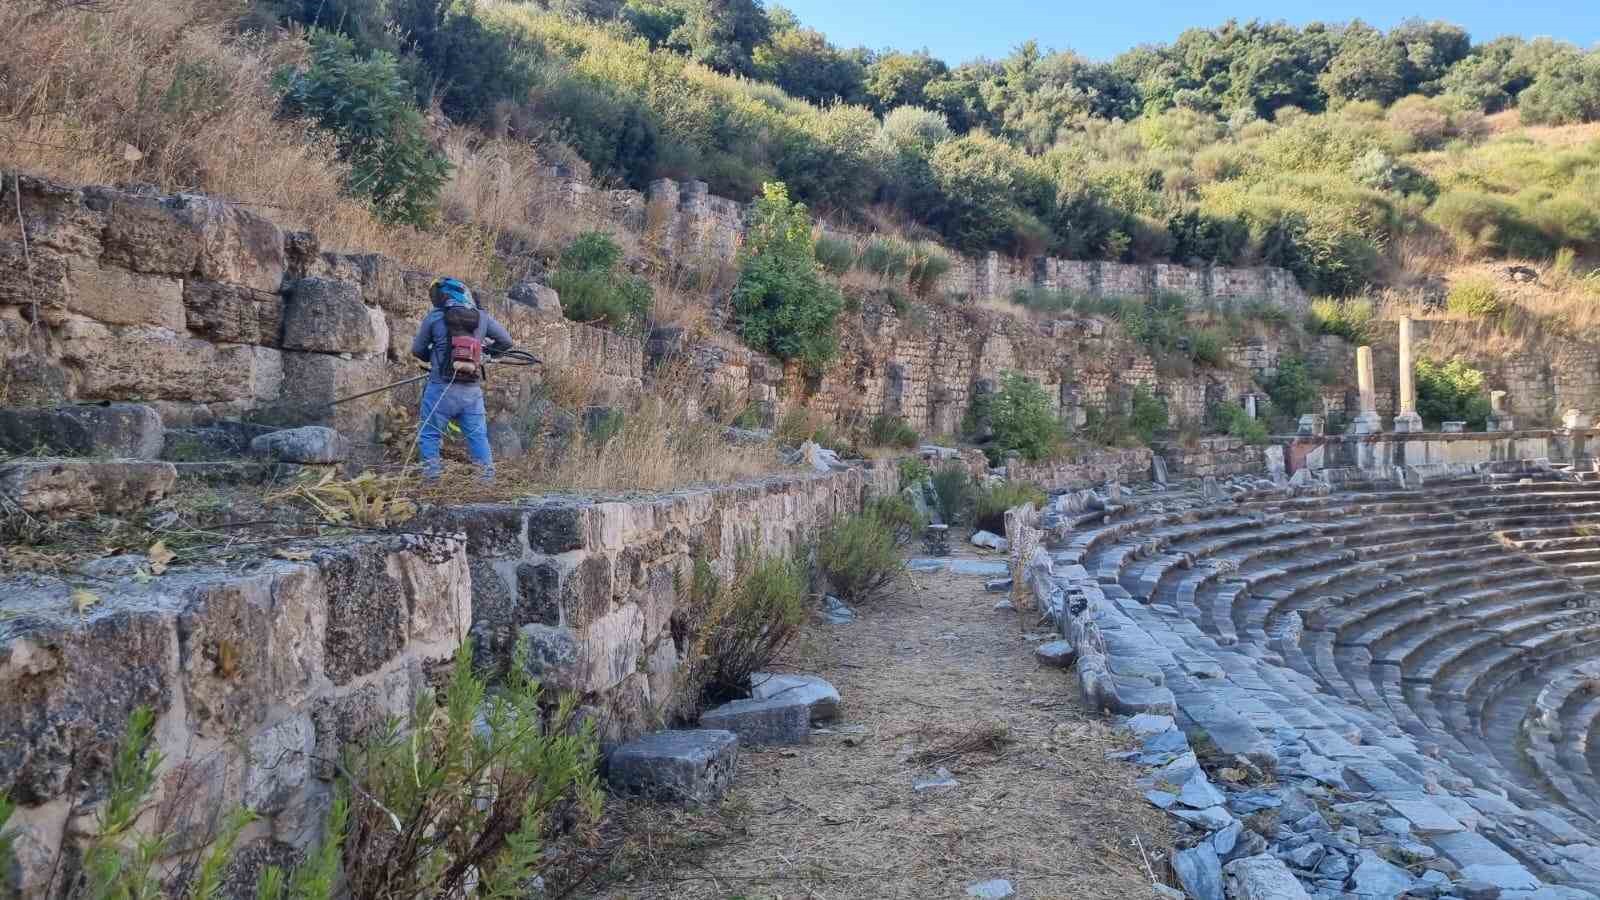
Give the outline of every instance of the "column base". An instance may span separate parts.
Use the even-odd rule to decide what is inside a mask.
[[[1375,412],[1365,412],[1356,416],[1352,421],[1350,431],[1354,434],[1376,434],[1382,432],[1382,418]]]
[[[1420,433],[1425,429],[1421,416],[1414,412],[1396,414],[1393,424],[1393,431],[1397,433]]]
[[[1514,421],[1510,415],[1492,415],[1488,418],[1487,425],[1487,430],[1493,432],[1509,432],[1515,430]]]

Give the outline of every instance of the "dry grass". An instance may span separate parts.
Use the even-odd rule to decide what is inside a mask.
[[[1570,271],[1562,272],[1549,260],[1507,260],[1476,262],[1444,262],[1437,268],[1441,273],[1432,287],[1395,288],[1379,295],[1375,319],[1392,320],[1406,314],[1417,320],[1455,323],[1457,328],[1433,329],[1422,350],[1439,359],[1460,355],[1481,358],[1537,349],[1552,336],[1592,342],[1600,331],[1600,274],[1591,274],[1590,264],[1576,264]],[[1447,290],[1450,285],[1470,279],[1491,282],[1506,308],[1505,314],[1482,320],[1426,302],[1428,294]],[[1541,273],[1538,282],[1518,283],[1506,277],[1507,267],[1524,266]]]
[[[843,717],[802,747],[741,750],[737,780],[721,807],[695,812],[618,802],[601,848],[572,867],[584,881],[555,878],[556,894],[632,900],[720,898],[915,898],[963,896],[965,885],[990,878],[1009,878],[1021,897],[1092,900],[1154,897],[1145,860],[1159,873],[1173,835],[1165,818],[1141,798],[1134,768],[1105,760],[1106,751],[1125,749],[1124,739],[1081,703],[1068,675],[1036,667],[1029,642],[993,604],[977,577],[937,576],[872,609],[855,624],[813,629],[813,640],[790,658],[794,670],[819,673],[840,688]],[[960,786],[917,793],[910,785],[939,766],[952,771]]]

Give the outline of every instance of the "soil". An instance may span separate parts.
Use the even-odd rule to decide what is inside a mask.
[[[836,685],[843,699],[839,719],[816,730],[809,745],[787,748],[741,748],[736,783],[719,808],[679,811],[646,805],[612,805],[625,834],[583,883],[554,893],[571,897],[634,898],[961,898],[970,884],[996,878],[1010,880],[1019,898],[1154,898],[1151,873],[1164,874],[1171,827],[1134,786],[1135,767],[1105,759],[1108,751],[1125,749],[1123,737],[1080,701],[1072,674],[1038,666],[1032,648],[1049,637],[1034,615],[992,609],[1004,595],[984,592],[983,577],[917,574],[900,595],[872,606],[849,625],[816,624],[783,669],[818,674]],[[915,791],[912,783],[943,767],[960,783],[954,787]]]

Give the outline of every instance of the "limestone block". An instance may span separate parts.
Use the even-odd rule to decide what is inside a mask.
[[[250,447],[253,454],[283,462],[306,464],[332,464],[346,461],[350,452],[349,442],[333,429],[322,426],[304,426],[299,428],[279,430],[258,436],[251,441]]]
[[[283,375],[275,352],[244,345],[220,345],[159,328],[139,326],[114,329],[83,318],[69,319],[59,331],[61,359],[79,374],[78,393],[79,398],[116,400],[153,399],[211,403],[260,398],[281,383]]]
[[[40,448],[89,456],[152,459],[161,455],[165,438],[161,416],[148,406],[128,403],[105,403],[53,407],[0,409],[0,449],[19,454],[32,452]]]
[[[273,650],[270,639],[275,623],[273,575],[266,573],[243,577],[219,578],[196,585],[186,593],[187,604],[178,619],[179,665],[189,716],[188,727],[200,736],[224,738],[249,732],[264,721],[267,709],[278,699],[273,683]],[[285,697],[291,703],[297,698]]]
[[[233,205],[205,198],[192,197],[187,199],[199,223],[201,245],[196,272],[203,279],[237,285],[255,291],[275,293],[281,288],[286,268],[285,240],[281,230],[269,220]]]
[[[267,637],[269,649],[268,665],[270,694],[278,703],[298,704],[310,697],[317,687],[324,672],[328,607],[326,588],[317,569],[311,565],[282,563],[273,568],[271,629]]]
[[[43,309],[61,309],[66,307],[69,293],[68,276],[69,258],[51,251],[30,246],[26,255],[20,242],[0,241],[0,305],[31,307],[36,304]]]
[[[283,319],[283,298],[276,293],[254,290],[236,285],[192,280],[183,283],[183,302],[187,330],[218,342],[258,344],[270,346],[278,346]]]
[[[332,401],[353,396],[381,387],[389,381],[387,368],[381,358],[348,359],[328,353],[286,352],[282,354],[282,389],[278,399],[280,409],[286,418],[300,423],[310,419],[334,427],[359,443],[371,438],[375,413],[389,400],[384,395],[377,395],[332,407]]]
[[[519,639],[527,641],[527,673],[537,679],[548,689],[559,691],[580,691],[582,685],[584,658],[583,642],[572,629],[530,624],[519,629]]]
[[[98,265],[92,262],[76,262],[69,266],[67,276],[68,288],[67,309],[110,325],[150,325],[181,332],[185,326],[182,280],[168,276],[138,274],[118,267]]]
[[[532,505],[527,512],[527,542],[532,551],[548,554],[557,554],[586,547],[588,541],[587,526],[589,503],[580,500],[566,499],[556,499]]]
[[[1283,862],[1271,854],[1263,853],[1258,855],[1237,859],[1227,864],[1223,870],[1227,895],[1238,900],[1309,900],[1309,895]]]
[[[560,583],[560,606],[563,623],[572,628],[584,629],[611,611],[614,589],[614,576],[610,559],[602,554],[589,554],[583,556]]]
[[[657,732],[617,748],[608,759],[608,782],[621,793],[640,795],[660,800],[700,804],[714,801],[724,794],[732,781],[736,766],[738,739],[732,732],[713,730]]]
[[[12,173],[7,184],[0,188],[0,203],[15,216],[20,210],[26,229],[30,250],[37,252],[41,249],[90,258],[99,257],[101,250],[100,234],[106,224],[103,213],[86,205],[85,191],[75,186],[42,178]],[[14,192],[19,186],[21,191],[20,199]]]
[[[388,556],[388,573],[402,585],[410,612],[407,634],[409,641],[419,645],[430,645],[446,654],[451,654],[466,636],[472,620],[472,597],[466,556],[461,543],[452,539],[408,536],[399,540],[399,550]]]
[[[641,639],[644,617],[637,604],[628,604],[596,620],[582,630],[583,647],[579,688],[586,693],[602,692],[620,683],[637,669],[637,663],[642,650]]]
[[[69,459],[20,459],[0,465],[0,493],[19,505],[24,512],[53,516],[78,513],[100,512],[113,513],[140,510],[164,496],[176,481],[176,471],[171,463],[133,460],[106,461],[73,458]]]
[[[335,685],[340,685],[381,668],[405,646],[411,617],[401,580],[390,573],[388,554],[379,542],[360,542],[317,550],[313,558],[325,585],[328,607],[325,647],[326,673]]]
[[[26,807],[61,797],[71,784],[102,785],[116,740],[125,732],[129,711],[142,704],[162,713],[170,707],[175,676],[170,661],[178,655],[172,621],[178,599],[150,591],[128,597],[102,588],[99,601],[78,612],[65,585],[41,589],[37,582],[8,582],[8,596],[21,599],[7,604],[8,619],[0,623],[0,791]]]
[[[837,715],[841,697],[836,688],[824,679],[815,676],[774,673],[756,673],[751,676],[752,698],[756,700],[769,700],[783,697],[800,699],[808,705],[811,721],[821,721],[833,719]]]
[[[248,808],[265,815],[274,815],[285,810],[310,779],[311,754],[314,748],[314,731],[309,713],[298,713],[276,722],[252,736],[248,746],[248,763],[245,773],[243,803]]]
[[[559,592],[564,575],[563,567],[553,559],[517,565],[515,572],[519,614],[528,623],[553,626],[561,624],[561,608]],[[478,615],[478,608],[475,602],[473,614]]]
[[[416,697],[426,684],[420,664],[410,661],[348,691],[319,697],[312,706],[310,715],[314,730],[314,754],[318,761],[313,766],[314,776],[325,781],[334,779],[338,773],[328,761],[338,759],[341,748],[367,737],[391,718],[405,721],[411,714]]]
[[[701,714],[701,727],[726,730],[737,734],[742,742],[757,745],[789,745],[809,742],[811,701],[796,693],[779,693],[764,699],[744,699],[731,701]]]
[[[285,307],[282,344],[284,349],[325,353],[382,354],[388,349],[389,337],[381,311],[368,308],[363,301],[360,286],[352,282],[319,277],[308,277],[295,282]]]
[[[528,551],[528,542],[523,535],[530,527],[530,509],[514,504],[482,503],[457,505],[429,510],[414,524],[425,530],[448,534],[465,534],[467,554],[473,559],[521,559]]]
[[[135,272],[187,276],[196,270],[201,251],[202,235],[193,208],[179,197],[154,197],[134,195],[106,188],[92,188],[85,191],[86,204],[105,210],[106,226],[102,236],[104,261],[116,264]]]
[[[558,294],[554,289],[533,280],[524,280],[513,287],[509,294],[509,299],[542,312],[550,313],[557,316],[562,315],[562,306]]]

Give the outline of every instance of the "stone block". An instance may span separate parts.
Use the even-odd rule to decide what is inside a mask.
[[[752,698],[756,700],[770,700],[782,698],[800,699],[808,705],[810,721],[826,721],[837,717],[841,697],[836,688],[826,680],[816,676],[773,673],[756,673],[751,676]]]
[[[69,788],[86,783],[92,792],[103,784],[116,742],[124,734],[130,710],[144,704],[160,714],[170,708],[175,678],[171,661],[178,654],[172,620],[180,601],[170,596],[146,592],[125,598],[102,588],[100,601],[78,612],[65,585],[42,588],[35,582],[14,580],[5,584],[8,617],[0,623],[0,792],[27,807],[62,797]]]
[[[258,344],[275,347],[279,345],[283,319],[283,300],[280,294],[254,290],[236,285],[190,280],[183,284],[183,302],[186,326],[189,331],[217,342]]]
[[[267,399],[275,396],[283,381],[283,367],[274,350],[239,344],[216,344],[159,328],[136,326],[113,330],[104,325],[76,317],[66,322],[59,331],[61,361],[78,372],[78,398],[94,400],[166,400],[213,403]]]
[[[1076,657],[1076,652],[1071,643],[1064,640],[1046,642],[1035,648],[1035,656],[1040,665],[1052,668],[1065,669],[1072,665]]]
[[[1223,870],[1225,889],[1228,896],[1237,900],[1309,900],[1309,896],[1303,887],[1282,861],[1269,854],[1264,854],[1237,859],[1227,864]]]
[[[70,264],[67,274],[68,291],[67,309],[108,325],[149,325],[180,332],[185,328],[185,318],[182,281],[173,277],[140,274],[116,267],[107,267],[86,262]]]
[[[45,249],[65,254],[92,258],[101,255],[100,235],[105,226],[105,218],[102,212],[90,208],[85,203],[85,191],[76,186],[40,177],[19,176],[13,170],[5,186],[0,188],[0,202],[15,215],[19,210],[23,218],[31,252],[37,253]],[[20,187],[20,199],[15,192]]]
[[[188,713],[188,728],[202,737],[226,738],[243,734],[263,723],[268,708],[275,702],[270,665],[272,650],[269,637],[273,624],[273,578],[270,573],[243,577],[219,579],[198,584],[186,591],[186,606],[176,622],[179,639],[179,665]]]
[[[202,237],[196,209],[179,197],[155,197],[134,195],[108,188],[93,188],[85,191],[86,204],[105,211],[106,225],[102,235],[103,259],[136,272],[188,276],[196,270],[201,251]]]
[[[426,537],[409,535],[396,540],[387,559],[387,571],[402,587],[409,612],[407,635],[409,643],[432,652],[451,655],[466,636],[472,620],[472,600],[467,559],[461,543],[453,538]]]
[[[811,703],[803,696],[779,694],[766,699],[744,699],[732,701],[702,713],[700,720],[702,727],[727,730],[737,734],[743,743],[758,745],[789,745],[809,742],[810,731]]]
[[[141,510],[165,496],[176,481],[176,470],[169,462],[131,460],[107,461],[73,458],[69,459],[21,459],[0,465],[0,492],[28,513],[49,516],[97,512],[117,513]]]
[[[658,732],[619,747],[609,756],[607,778],[611,785],[621,793],[639,795],[659,800],[701,804],[718,800],[726,791],[734,778],[739,738],[731,732],[716,730]]]
[[[519,628],[519,637],[528,643],[527,673],[537,679],[548,689],[559,691],[581,691],[583,683],[583,659],[584,645],[573,629],[531,624]]]
[[[247,210],[208,198],[192,197],[187,199],[199,224],[201,243],[195,273],[203,279],[237,285],[255,291],[276,293],[282,286],[287,263],[285,238],[280,229],[270,221]]]
[[[298,280],[293,287],[285,307],[282,346],[288,350],[325,353],[380,354],[388,349],[389,335],[381,311],[367,307],[362,299],[360,286],[350,282],[314,276]]]
[[[530,279],[520,282],[511,289],[508,296],[511,301],[525,305],[539,311],[562,316],[562,307],[558,293],[552,288]]]
[[[378,542],[360,542],[318,550],[312,558],[324,581],[328,605],[328,616],[325,637],[325,666],[328,677],[337,685],[345,684],[357,677],[379,670],[405,646],[410,626],[410,613],[401,580],[391,573],[387,556]]]
[[[638,661],[642,651],[643,614],[637,604],[627,604],[591,623],[581,630],[583,647],[579,688],[583,693],[599,693],[614,687],[636,671]]]
[[[404,722],[410,718],[416,698],[426,685],[420,664],[412,660],[348,691],[319,697],[312,705],[310,715],[314,730],[314,755],[318,761],[312,768],[316,778],[332,781],[338,773],[329,761],[338,759],[341,748],[367,737],[391,718]]]
[[[253,454],[282,462],[306,464],[333,464],[345,461],[349,456],[350,451],[349,442],[333,429],[322,426],[304,426],[297,428],[276,431],[258,436],[251,441],[250,447]]]
[[[30,246],[25,255],[21,243],[12,241],[0,241],[0,306],[38,307],[42,310],[60,310],[66,307],[69,293],[68,276],[68,258],[55,253]]]
[[[305,713],[297,713],[272,724],[251,736],[248,746],[248,762],[245,772],[243,803],[248,808],[265,815],[273,815],[285,811],[310,779],[311,755],[314,749],[314,731],[310,716]]]
[[[165,438],[161,416],[147,405],[124,403],[103,403],[41,408],[0,409],[0,450],[21,454],[35,451],[39,448],[88,456],[153,459],[161,455]]]

